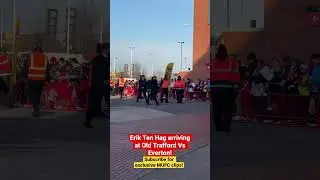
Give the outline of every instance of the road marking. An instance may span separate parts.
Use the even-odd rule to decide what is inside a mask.
[[[162,111],[157,110],[150,108],[141,107],[129,106],[123,106],[119,107],[111,107],[110,112],[110,117],[111,122],[126,122],[138,120],[151,119],[155,119],[161,117],[165,117],[174,116],[174,114]]]

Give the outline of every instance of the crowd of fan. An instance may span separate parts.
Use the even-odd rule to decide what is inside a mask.
[[[210,87],[209,88],[210,81],[208,78],[207,81],[199,79],[195,81],[194,81],[189,78],[186,81],[186,91],[189,92],[208,92]]]
[[[52,57],[49,62],[49,65],[47,69],[47,79],[50,79],[51,81],[66,80],[70,80],[87,79],[88,77],[89,70],[88,65],[88,63],[83,63],[79,62],[76,58],[70,58],[68,61],[63,58],[58,59],[54,57]],[[27,79],[28,73],[29,61],[30,57],[29,54],[24,54],[19,57],[17,62],[18,78],[20,80]]]
[[[247,63],[244,63],[244,61],[239,61],[240,66],[239,70],[241,77],[242,82],[248,82],[248,84],[251,88],[251,94],[254,96],[266,96],[270,93],[284,93],[293,95],[297,95],[306,96],[310,95],[311,89],[312,88],[315,90],[317,87],[311,87],[311,79],[312,73],[317,64],[319,64],[318,59],[318,55],[313,55],[309,63],[306,62],[299,59],[295,59],[290,57],[280,58],[276,57],[271,61],[267,61],[271,63],[266,63],[262,60],[257,59],[256,55],[254,53],[250,53],[247,58]],[[312,78],[316,80],[316,76]]]
[[[311,83],[311,78],[313,75],[313,82],[317,82],[320,77],[316,74],[314,70],[320,63],[320,55],[316,54],[312,55],[311,60],[307,61],[290,57],[286,57],[282,58],[278,57],[274,57],[271,61],[265,61],[258,59],[255,53],[249,53],[246,60],[239,60],[239,70],[243,89],[244,88],[250,88],[250,93],[254,96],[266,96],[271,93],[275,93],[278,94],[283,93],[292,95],[309,96],[313,92],[318,92],[320,88],[320,82],[319,86],[315,83]],[[210,79],[204,80],[199,79],[197,80],[186,79],[186,92],[210,92]],[[173,84],[174,79],[170,80]]]

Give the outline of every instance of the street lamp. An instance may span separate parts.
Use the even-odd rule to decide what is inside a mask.
[[[226,8],[227,12],[226,11],[227,20],[226,18],[227,29],[230,30],[230,0],[227,0],[226,2],[227,10]]]
[[[99,10],[100,20],[100,42],[102,45],[103,39],[103,19],[102,6],[103,8],[102,0],[99,1],[100,6]]]
[[[70,43],[70,19],[71,11],[70,13],[71,5],[71,0],[68,0],[68,4],[67,15],[67,46],[66,53],[66,57],[67,61],[69,59]]]
[[[1,51],[3,48],[3,7],[1,7],[1,21],[0,19],[1,23],[0,21],[1,25],[0,24],[1,28],[0,26],[1,32]]]
[[[180,53],[181,58],[180,56],[181,60],[181,69],[180,69],[182,72],[183,68],[183,47],[184,41],[178,41],[177,43],[181,44],[180,45],[180,49],[181,53],[180,51],[181,55]]]
[[[154,75],[154,66],[153,63],[151,69],[152,67],[152,78]]]
[[[118,57],[116,55],[113,60],[113,72],[116,73],[116,62],[118,59]]]
[[[12,38],[12,51],[14,54],[15,49],[16,33],[16,0],[13,0],[13,31],[12,35],[13,33]]]
[[[133,50],[136,48],[133,46],[129,46],[130,52],[130,78],[133,78],[133,69],[132,71],[133,65]]]

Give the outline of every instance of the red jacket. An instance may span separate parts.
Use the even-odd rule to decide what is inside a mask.
[[[8,57],[7,55],[0,55],[0,74],[4,73],[8,73],[10,72],[10,68],[9,64]]]
[[[212,87],[232,87],[237,84],[240,83],[240,79],[239,66],[236,60],[222,60],[214,59],[211,64],[210,70],[211,86]]]
[[[179,89],[184,89],[185,88],[185,84],[184,81],[180,80],[176,80],[174,83],[174,88]]]

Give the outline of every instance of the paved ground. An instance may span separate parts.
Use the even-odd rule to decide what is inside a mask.
[[[133,151],[130,144],[127,139],[127,133],[155,132],[164,133],[186,133],[195,132],[195,139],[199,139],[192,144],[193,150],[209,143],[208,112],[208,104],[196,103],[191,104],[187,103],[179,106],[176,104],[164,104],[160,106],[151,105],[147,106],[142,102],[136,103],[132,100],[121,100],[112,99],[111,118],[111,149],[107,148],[109,143],[108,126],[106,119],[98,119],[94,121],[95,129],[85,129],[81,127],[81,122],[83,118],[83,114],[66,113],[56,112],[45,112],[40,119],[34,119],[30,118],[31,110],[25,109],[1,110],[0,117],[0,179],[9,180],[38,180],[65,179],[88,180],[93,179],[134,180],[150,171],[132,169],[132,165],[134,161],[140,161],[144,152]],[[111,178],[108,173],[108,158],[111,162]],[[178,152],[181,157],[186,152]],[[200,111],[196,111],[197,107]]]
[[[142,160],[143,152],[137,151],[133,151],[131,144],[127,143],[127,133],[192,133],[194,136],[194,140],[191,144],[191,150],[196,150],[209,144],[209,104],[197,102],[185,102],[183,105],[174,103],[166,104],[162,104],[159,106],[154,105],[156,104],[147,105],[143,102],[136,103],[133,99],[130,101],[114,101],[111,111],[112,126],[111,127],[111,179],[118,180],[126,179],[129,180],[135,180],[141,178],[148,178],[149,175],[153,174],[153,170],[144,169],[140,170],[132,168],[132,162]],[[183,158],[185,153],[188,153],[188,150],[183,152],[176,152],[179,157]],[[121,122],[117,120],[118,114],[122,112],[123,113]],[[208,152],[205,156],[209,156]],[[207,172],[209,172],[209,168],[207,168]],[[118,159],[124,159],[121,161]]]
[[[320,137],[320,133],[319,129],[310,129],[287,127],[272,127],[269,125],[262,125],[248,126],[241,124],[235,124],[234,131],[229,137],[222,134],[217,134],[214,138],[214,153],[213,155],[215,166],[212,176],[219,180],[227,180],[231,179],[238,180],[271,180],[285,180],[283,179],[298,180],[305,179],[312,180],[316,180],[320,179],[319,167],[320,165],[320,156],[318,155],[320,150],[320,145],[319,141]]]
[[[95,129],[82,129],[81,124],[82,114],[76,114],[48,112],[41,118],[37,120],[28,118],[29,112],[15,109],[15,115],[10,118],[8,112],[0,113],[0,179],[7,180],[52,180],[56,179],[95,180],[103,180],[107,179],[118,180],[168,180],[172,179],[191,180],[197,179],[202,180],[210,179],[223,180],[282,180],[286,179],[295,180],[305,179],[312,180],[320,180],[319,168],[320,163],[320,133],[320,129],[275,127],[268,125],[256,125],[250,126],[237,123],[233,124],[233,131],[228,137],[223,133],[213,133],[214,143],[209,146],[209,104],[195,102],[178,105],[174,103],[148,106],[142,102],[136,103],[132,100],[122,100],[113,99],[111,110],[111,136],[110,141],[111,149],[108,149],[108,122],[104,119],[98,119],[94,121]],[[185,162],[185,169],[138,170],[132,168],[133,161],[141,161],[143,152],[133,150],[127,139],[127,133],[146,133],[146,132],[169,133],[193,133],[194,139],[189,152],[177,152],[178,160]],[[210,172],[210,158],[209,147],[213,148],[214,169]],[[108,162],[109,158],[111,162],[111,177],[108,173]]]
[[[183,169],[157,169],[141,178],[138,180],[175,180],[179,179],[184,180],[194,180],[198,179],[205,180],[210,180],[210,169],[209,171],[210,163],[210,158],[208,158],[210,154],[210,149],[208,145],[199,148],[186,154],[177,160],[185,162],[185,168]]]
[[[98,179],[107,179],[110,174],[106,171],[108,155],[108,148],[107,123],[103,120],[97,120],[94,122],[96,129],[85,129],[81,127],[80,116],[58,116],[62,113],[52,113],[48,113],[39,119],[31,119],[24,115],[29,114],[21,109],[21,118],[17,119],[15,115],[12,119],[1,117],[0,124],[0,180],[43,180],[41,179],[51,180],[62,179],[60,180],[75,179],[79,180]]]

